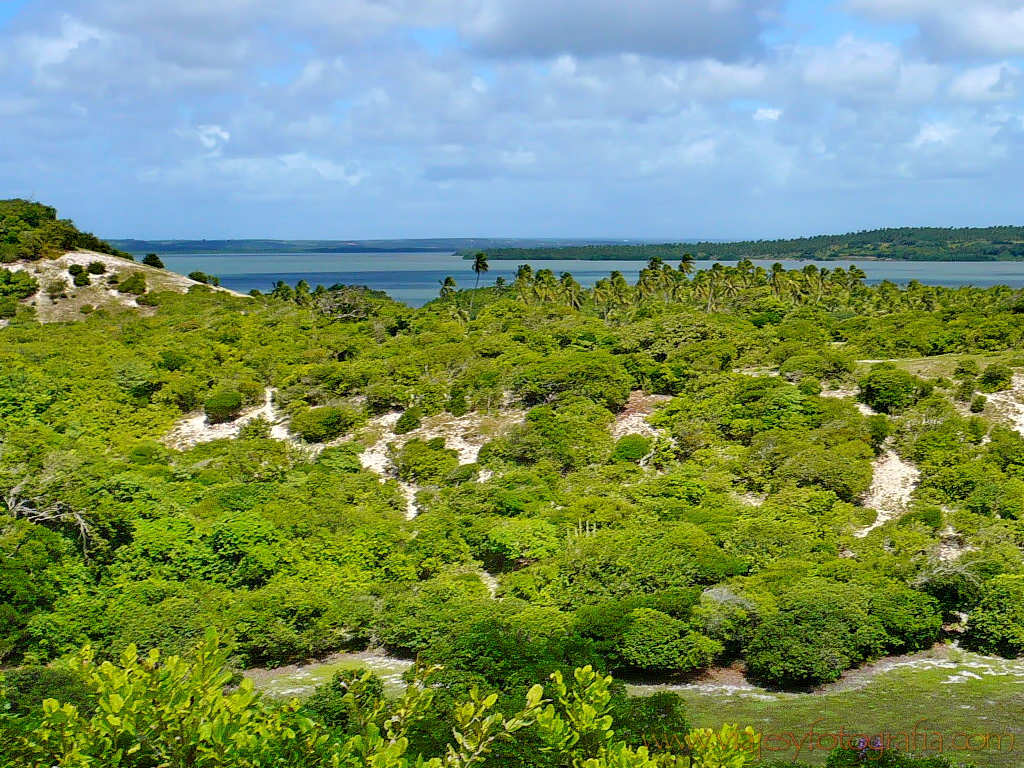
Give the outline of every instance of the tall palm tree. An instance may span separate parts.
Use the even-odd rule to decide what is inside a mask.
[[[442,281],[438,281],[441,285],[439,293],[439,299],[446,300],[454,295],[457,289],[457,284],[452,276],[448,276]]]
[[[781,298],[788,288],[791,282],[790,278],[784,266],[780,262],[776,262],[771,265],[769,274],[767,279],[769,287],[776,298]]]
[[[690,253],[686,252],[681,255],[678,270],[682,275],[687,276],[693,273],[695,266],[695,257]]]
[[[471,267],[476,276],[474,291],[478,288],[481,275],[489,271],[489,267],[487,255],[483,252],[479,252],[475,254],[473,263]],[[469,311],[472,312],[473,305],[475,298],[475,293],[471,298]]]
[[[548,269],[541,269],[536,274],[533,287],[533,294],[540,303],[547,303],[553,301],[558,295],[558,283],[552,270]]]
[[[516,273],[516,277],[513,283],[513,288],[521,300],[528,303],[532,295],[534,276],[533,268],[528,264],[523,264],[518,266]]]
[[[604,321],[608,319],[608,313],[611,305],[613,293],[611,287],[611,281],[607,278],[602,278],[597,280],[592,290],[591,295],[592,299],[597,307],[601,309]]]
[[[579,310],[582,305],[584,298],[584,294],[583,289],[570,273],[564,272],[560,275],[559,286],[559,294],[562,300],[573,310]]]

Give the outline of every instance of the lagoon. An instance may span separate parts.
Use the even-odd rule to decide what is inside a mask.
[[[198,270],[219,277],[223,286],[244,293],[256,288],[267,293],[279,279],[292,285],[304,279],[311,285],[355,284],[385,291],[395,299],[414,306],[421,306],[437,296],[440,281],[450,274],[462,288],[473,287],[475,279],[469,262],[452,253],[385,253],[217,255],[200,254],[162,257],[168,269],[183,274]],[[1024,262],[944,262],[854,261],[868,276],[867,282],[872,284],[887,280],[902,284],[915,279],[925,284],[948,286],[974,285],[987,286],[1002,284],[1017,288],[1024,287]],[[646,263],[634,261],[538,260],[530,263],[534,270],[548,268],[556,273],[571,272],[582,285],[590,286],[613,270],[620,271],[632,282]],[[511,282],[520,261],[491,261],[489,272],[482,276],[480,285],[490,285],[500,276]],[[782,261],[787,269],[800,269],[808,262]],[[844,261],[817,263],[830,268],[850,266]],[[701,260],[695,264],[698,269],[709,268],[714,262]],[[767,267],[775,260],[755,261],[756,265]]]

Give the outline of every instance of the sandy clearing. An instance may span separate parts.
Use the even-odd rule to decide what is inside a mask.
[[[986,394],[988,406],[997,416],[1007,421],[1011,427],[1020,433],[1024,433],[1024,373],[1014,373],[1011,388],[1005,391]]]
[[[834,390],[823,390],[820,396],[823,397],[854,400],[854,403],[859,412],[867,416],[878,415],[876,411],[862,402],[856,402],[858,391],[851,389],[836,389]]]
[[[457,451],[460,465],[475,463],[484,444],[524,419],[527,412],[516,409],[502,410],[496,415],[485,415],[474,412],[458,418],[446,413],[424,419],[420,427],[402,435],[395,434],[394,427],[401,413],[390,413],[372,419],[363,433],[373,441],[359,457],[363,468],[380,476],[382,481],[397,479],[397,470],[392,459],[393,452],[399,449],[412,439],[428,440],[440,437],[444,439],[446,448]],[[414,484],[398,481],[398,485],[406,500],[406,519],[414,519],[419,512],[415,499],[416,494],[420,489]],[[480,480],[488,480],[492,473],[481,471]]]
[[[164,437],[163,442],[170,447],[180,450],[185,450],[201,443],[236,437],[242,426],[260,416],[271,424],[271,437],[280,440],[291,440],[290,436],[285,425],[281,422],[273,401],[275,390],[267,387],[264,397],[264,402],[260,405],[246,410],[234,420],[215,424],[208,423],[204,413],[191,414],[183,419]]]
[[[621,413],[617,415],[611,426],[611,433],[613,438],[618,439],[628,434],[638,434],[648,437],[657,437],[660,433],[647,422],[647,417],[653,413],[659,405],[673,399],[667,395],[647,395],[641,390],[636,390],[631,393]]]
[[[920,479],[920,473],[918,469],[898,456],[893,449],[889,449],[873,462],[873,479],[870,487],[862,502],[862,506],[877,510],[876,520],[870,525],[855,532],[856,538],[862,538],[891,520],[899,518],[905,513]]]

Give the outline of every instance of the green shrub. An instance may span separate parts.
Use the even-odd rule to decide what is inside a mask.
[[[106,267],[103,262],[93,261],[86,266],[86,270],[89,274],[96,275],[104,274],[106,271]]]
[[[1024,575],[999,575],[982,585],[980,602],[970,615],[965,640],[968,647],[986,653],[995,653],[1011,659],[1024,655]]]
[[[49,298],[53,301],[66,296],[67,284],[64,279],[55,279],[46,283],[43,289]]]
[[[155,268],[164,269],[165,265],[156,253],[149,253],[142,259],[142,264]]]
[[[820,382],[815,376],[806,376],[798,383],[798,389],[803,395],[812,396],[820,395],[822,391],[822,387]]]
[[[73,284],[78,287],[90,286],[91,282],[89,275],[83,271],[78,273],[74,275],[73,280]]]
[[[126,293],[140,296],[146,292],[147,288],[145,275],[140,272],[134,272],[119,282],[117,290],[122,293]]]
[[[233,390],[222,390],[214,393],[204,402],[204,410],[208,419],[212,424],[230,420],[238,416],[241,411],[243,403],[242,395],[238,392]]]
[[[290,430],[308,443],[322,443],[335,439],[351,429],[359,420],[359,414],[352,409],[343,407],[323,406],[298,412],[292,418],[290,424]]]
[[[0,319],[7,319],[15,317],[18,309],[18,302],[12,297],[4,296],[0,298]]]
[[[982,395],[978,395],[973,397],[970,404],[970,411],[973,413],[982,413],[987,405],[987,398]]]
[[[78,264],[73,264],[68,267],[68,272],[71,276],[75,277],[84,273],[85,273],[85,269],[82,265]]]
[[[444,438],[439,437],[428,440],[414,439],[408,442],[398,453],[396,462],[400,478],[408,482],[431,484],[437,483],[453,472],[459,465],[457,452],[446,448]]]
[[[397,421],[394,427],[395,434],[406,434],[418,428],[422,422],[421,412],[419,408],[411,407],[404,411]]]
[[[992,364],[985,368],[979,379],[979,389],[983,392],[989,392],[987,393],[1002,391],[1009,389],[1012,384],[1013,372],[1008,366],[1001,364]]]
[[[355,732],[360,727],[360,715],[369,711],[384,698],[384,688],[383,683],[377,674],[354,669],[345,669],[337,671],[328,683],[318,686],[310,697],[304,702],[304,708],[317,721],[337,732],[347,734]]]
[[[28,298],[38,291],[38,282],[26,271],[15,271],[0,269],[0,297],[9,297],[19,300]]]
[[[638,434],[630,434],[624,436],[617,441],[610,458],[611,462],[627,462],[638,463],[650,453],[652,443],[650,439]]]
[[[914,404],[921,395],[921,381],[908,372],[886,363],[874,366],[870,372],[859,382],[861,402],[882,413],[891,413],[900,411]]]

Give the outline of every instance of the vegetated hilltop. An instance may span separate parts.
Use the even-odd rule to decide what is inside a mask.
[[[837,235],[826,235],[803,238],[774,240],[623,245],[591,245],[551,248],[500,248],[487,250],[489,259],[530,261],[565,259],[600,260],[646,260],[656,257],[672,261],[689,252],[700,260],[789,260],[794,259],[829,260],[887,259],[921,261],[984,261],[1017,260],[1024,258],[1024,227],[1006,227],[980,228],[892,228]],[[463,251],[463,258],[473,259],[473,251]]]
[[[20,304],[30,308],[40,322],[72,321],[99,309],[153,307],[153,293],[164,291],[183,292],[212,278],[195,272],[200,281],[165,271],[158,257],[149,257],[146,263],[136,264],[132,256],[87,233],[80,232],[71,221],[58,219],[54,208],[34,202],[16,199],[0,201],[0,324],[15,316]]]
[[[36,202],[19,199],[0,200],[0,263],[9,263],[20,260],[34,260],[49,256],[59,256],[68,251],[87,250],[131,259],[128,253],[120,251],[89,233],[79,231],[70,220],[57,218],[56,209]]]
[[[698,272],[652,260],[633,285],[617,272],[586,290],[570,275],[523,267],[514,283],[461,292],[445,281],[440,298],[417,310],[365,289],[278,285],[270,295],[243,297],[202,289],[154,294],[148,311],[92,312],[79,323],[41,324],[23,303],[0,335],[0,653],[9,672],[0,690],[0,746],[14,745],[23,765],[103,764],[220,766],[415,764],[414,755],[441,756],[455,728],[473,751],[501,720],[484,724],[480,713],[519,711],[533,685],[547,681],[551,710],[511,738],[489,742],[475,763],[453,756],[446,765],[516,768],[574,765],[656,768],[640,749],[653,733],[686,734],[688,713],[676,694],[634,700],[593,673],[678,681],[729,665],[759,684],[807,691],[875,658],[924,651],[953,638],[974,651],[1013,657],[1024,654],[1024,438],[1019,432],[1024,296],[1009,288],[865,285],[858,269],[761,270],[748,262]],[[220,666],[273,666],[371,647],[445,667],[432,675],[433,702],[390,702],[342,675],[299,710],[228,689]],[[219,631],[225,651],[203,650],[194,662],[138,659],[130,648],[191,653],[210,627]],[[227,427],[207,441],[179,440],[182,423],[197,420]],[[908,487],[880,493],[899,462]],[[141,734],[138,759],[123,752],[132,732]],[[96,659],[68,662],[88,644]],[[941,766],[902,758],[890,766]],[[579,696],[559,690],[558,671]],[[856,750],[834,766],[858,765]],[[194,721],[206,711],[217,727]]]

